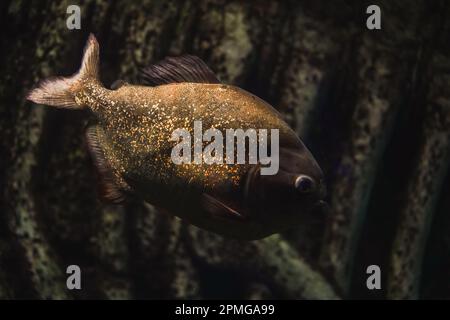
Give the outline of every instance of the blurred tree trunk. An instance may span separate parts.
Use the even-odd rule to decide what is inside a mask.
[[[385,298],[450,298],[449,185],[450,121],[450,45],[450,9],[446,1],[378,1],[382,11],[382,30],[370,31],[365,28],[367,3],[359,1],[223,1],[217,0],[187,1],[81,1],[81,30],[67,30],[66,9],[71,1],[12,1],[1,2],[1,22],[0,141],[0,298],[260,298],[325,299],[342,297]],[[79,66],[83,46],[90,31],[97,35],[101,48],[101,78],[106,86],[121,78],[136,83],[139,69],[168,55],[195,54],[204,59],[224,82],[241,86],[276,106],[313,152],[327,177],[331,210],[328,218],[260,241],[242,242],[222,238],[155,211],[149,204],[135,202],[120,206],[106,206],[97,201],[93,166],[85,147],[84,130],[91,117],[87,111],[65,111],[31,104],[24,99],[26,92],[41,79],[51,76],[72,74]],[[370,293],[365,286],[367,265],[379,264],[383,277],[382,290]],[[82,272],[82,291],[69,291],[66,287],[66,267],[72,264],[80,265]]]

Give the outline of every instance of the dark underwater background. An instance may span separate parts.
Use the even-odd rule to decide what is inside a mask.
[[[448,173],[450,154],[450,5],[448,1],[405,0],[349,1],[223,1],[217,0],[149,1],[28,1],[0,1],[0,138],[0,299],[130,299],[209,298],[262,299],[450,299],[450,181]],[[139,69],[170,55],[195,54],[202,58],[223,82],[240,86],[266,100],[278,109],[316,157],[326,176],[330,211],[326,218],[259,241],[245,242],[227,239],[196,228],[156,210],[150,205],[135,201],[119,206],[102,204],[97,198],[95,172],[84,141],[84,130],[92,118],[88,111],[69,111],[35,105],[24,100],[27,91],[41,79],[57,75],[70,75],[78,69],[84,44],[91,31],[100,42],[101,78],[106,87],[120,78],[137,84]],[[82,290],[66,289],[66,267],[73,264],[80,266],[82,273]],[[380,5],[382,30],[368,30],[366,9],[369,4]],[[81,30],[68,30],[66,7],[75,3],[81,7]],[[381,290],[368,290],[366,268],[377,264],[381,270]]]

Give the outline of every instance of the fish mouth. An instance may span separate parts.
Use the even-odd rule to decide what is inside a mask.
[[[311,212],[316,215],[328,216],[328,215],[330,211],[330,207],[327,202],[326,202],[323,200],[318,200],[313,206]]]
[[[318,201],[323,201],[327,194],[327,188],[325,183],[323,179],[320,179],[319,182],[319,198],[322,199]]]

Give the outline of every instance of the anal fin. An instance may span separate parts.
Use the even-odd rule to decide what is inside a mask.
[[[118,185],[117,178],[107,160],[100,142],[101,141],[99,134],[102,129],[98,126],[94,125],[87,128],[86,133],[86,137],[90,153],[94,161],[95,167],[96,167],[99,179],[99,193],[102,200],[109,202],[118,204],[124,202],[126,198],[120,187]]]

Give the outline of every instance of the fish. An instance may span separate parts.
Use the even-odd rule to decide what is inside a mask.
[[[324,207],[325,187],[323,172],[311,153],[275,108],[263,100],[239,87],[222,83],[213,72],[200,58],[190,55],[167,58],[142,70],[142,83],[136,85],[119,79],[108,88],[101,83],[99,75],[100,53],[99,42],[91,33],[85,47],[80,69],[72,76],[45,79],[28,92],[26,98],[33,103],[74,110],[88,109],[95,119],[95,123],[87,127],[85,135],[89,151],[98,173],[99,194],[101,199],[110,203],[121,204],[133,197],[147,202],[164,212],[176,216],[193,225],[226,237],[244,240],[256,240],[292,228],[322,211],[317,209]],[[188,163],[174,164],[172,152],[177,143],[173,138],[173,131],[183,127],[192,134],[194,121],[201,121],[203,129],[213,128],[224,132],[230,128],[246,130],[252,128],[264,128],[278,131],[278,172],[266,175],[261,173],[264,166],[260,163]]]

